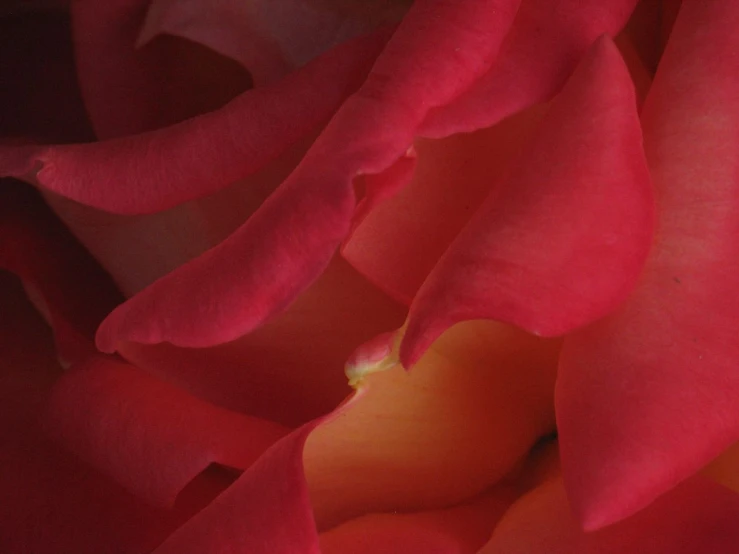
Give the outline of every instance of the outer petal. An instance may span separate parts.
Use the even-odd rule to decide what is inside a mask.
[[[641,136],[632,81],[612,41],[604,37],[595,44],[560,96],[556,98],[528,149],[508,176],[504,189],[497,195],[493,194],[451,246],[414,299],[400,353],[403,364],[409,368],[441,332],[458,321],[485,318],[509,322],[542,336],[561,335],[604,316],[625,299],[632,289],[643,266],[650,245],[653,225],[653,204],[651,184],[641,145]]]
[[[735,552],[739,539],[739,529],[736,524],[739,517],[739,495],[721,486],[701,478],[694,478],[680,486],[642,512],[607,529],[590,533],[583,532],[570,512],[562,480],[549,481],[518,501],[501,520],[490,541],[478,554],[621,554],[631,552],[647,552],[651,554],[694,554]]]
[[[452,328],[436,342],[410,374],[397,365],[386,371],[367,375],[360,389],[363,393],[342,415],[320,427],[310,436],[305,453],[306,472],[319,529],[326,529],[346,520],[373,512],[425,510],[458,504],[481,492],[504,477],[540,437],[552,431],[552,393],[559,342],[532,337],[515,329],[493,322],[469,322]]]
[[[562,87],[582,56],[599,35],[606,34],[615,36],[627,21],[638,0],[525,0],[498,59],[488,72],[454,102],[431,111],[420,131],[421,136],[436,138],[460,132],[467,132],[488,127],[519,110],[549,99]]]
[[[739,375],[736,370],[739,349],[735,331],[739,316],[739,299],[736,294],[739,221],[739,171],[737,164],[739,101],[739,39],[735,31],[739,23],[739,4],[685,1],[643,111],[646,152],[657,191],[659,218],[655,244],[637,290],[619,312],[566,339],[557,390],[557,410],[565,480],[576,512],[587,528],[598,528],[636,512],[691,474],[739,438]]]
[[[156,380],[134,367],[111,359],[98,356],[69,371],[55,384],[50,402],[47,426],[59,440],[79,457],[142,498],[156,505],[171,506],[182,489],[212,462],[240,469],[246,469],[272,444],[287,433],[286,429],[274,423],[249,417],[209,405],[172,386]]]
[[[337,246],[347,234],[356,203],[351,180],[360,173],[378,173],[388,168],[409,149],[415,129],[431,107],[444,104],[461,92],[492,63],[515,12],[518,0],[493,0],[465,3],[447,0],[426,0],[415,3],[380,57],[362,88],[347,101],[292,175],[239,230],[219,246],[157,282],[111,314],[98,331],[98,345],[102,350],[113,351],[120,340],[154,343],[166,340],[181,346],[203,346],[230,341],[254,329],[274,313],[279,313],[324,270]],[[214,304],[204,305],[202,298],[214,299]],[[211,279],[214,272],[222,276],[217,280]]]
[[[138,135],[119,138],[92,144],[43,147],[0,147],[0,173],[34,181],[47,190],[93,207],[121,214],[151,213],[213,193],[254,172],[275,158],[291,144],[323,123],[363,76],[386,38],[380,33],[337,48],[272,86],[247,91],[223,108],[165,128]]]

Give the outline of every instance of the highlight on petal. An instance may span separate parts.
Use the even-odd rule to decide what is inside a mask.
[[[47,425],[52,435],[77,456],[143,499],[154,505],[171,506],[182,489],[212,462],[238,469],[246,469],[269,447],[289,431],[283,427],[271,422],[246,416],[207,404],[170,385],[159,381],[133,366],[99,355],[68,371],[54,386],[49,404]]]
[[[478,554],[620,554],[628,552],[648,552],[652,554],[703,554],[709,552],[733,552],[739,542],[739,529],[736,524],[739,513],[739,495],[706,479],[696,477],[682,484],[642,512],[606,529],[589,533],[584,532],[571,514],[562,479],[550,480],[516,502],[501,520],[488,544]]]
[[[452,508],[411,513],[371,514],[351,520],[320,535],[321,554],[435,554],[475,554],[488,540],[495,525],[514,499],[515,495],[511,487],[501,486],[493,489],[478,499]]]
[[[295,431],[275,444],[227,490],[215,499],[212,503],[175,532],[161,545],[152,554],[199,554],[215,552],[247,552],[251,554],[319,554],[318,537],[312,514],[303,470],[302,453],[306,437],[322,420],[318,420]]]
[[[324,530],[355,517],[375,512],[427,510],[455,505],[478,494],[503,478],[540,437],[551,432],[553,420],[551,401],[559,341],[540,339],[495,322],[468,322],[452,328],[436,342],[412,372],[408,373],[399,365],[382,372],[365,375],[359,390],[362,394],[338,417],[320,427],[309,437],[305,452],[306,474],[319,529]]]
[[[269,0],[242,1],[238,0],[154,0],[150,5],[137,43],[142,46],[161,33],[171,34],[204,44],[223,55],[239,61],[252,75],[257,86],[276,80],[298,67],[302,66],[325,51],[341,43],[368,32],[381,25],[395,23],[402,18],[404,6],[393,2],[365,2],[366,9],[348,13],[324,2],[312,0],[284,0],[278,4]]]
[[[357,175],[380,173],[389,167],[410,148],[415,130],[431,107],[446,103],[466,88],[492,63],[517,8],[518,0],[491,0],[468,3],[428,0],[416,1],[381,54],[363,86],[343,105],[295,171],[244,225],[219,246],[163,278],[113,312],[98,331],[97,344],[102,351],[114,351],[120,341],[132,341],[150,344],[165,341],[181,346],[200,347],[226,342],[248,333],[285,308],[324,270],[339,244],[348,234],[356,202],[352,181]],[[202,298],[215,299],[211,304],[204,304]],[[214,272],[221,278],[211,279]]]
[[[613,43],[604,36],[595,44],[561,94],[552,103],[527,150],[512,169],[499,193],[491,195],[445,254],[415,297],[400,353],[402,363],[410,368],[441,331],[459,321],[486,318],[508,322],[541,336],[559,336],[606,315],[624,300],[636,283],[651,244],[654,210],[650,178],[641,145],[641,134],[633,87],[626,67]]]
[[[490,127],[506,117],[532,105],[549,100],[559,91],[593,42],[604,33],[614,37],[626,23],[638,0],[613,0],[606,2],[599,0],[526,0],[522,4],[510,33],[507,37],[496,63],[468,90],[451,103],[431,110],[419,133],[422,137],[435,138]]]
[[[739,375],[736,370],[739,348],[734,331],[739,321],[739,300],[736,293],[739,221],[739,173],[736,156],[739,114],[738,57],[730,53],[739,49],[739,4],[706,2],[685,0],[643,110],[645,148],[656,190],[659,217],[654,245],[636,291],[616,313],[567,337],[562,354],[556,400],[565,481],[576,514],[588,529],[595,529],[631,515],[702,467],[739,437]]]
[[[0,146],[0,173],[31,181],[54,193],[101,210],[128,215],[155,212],[213,193],[256,171],[275,158],[290,145],[325,122],[363,76],[384,43],[385,37],[380,33],[340,46],[274,85],[247,91],[223,108],[165,128],[97,143],[62,146],[24,147]]]

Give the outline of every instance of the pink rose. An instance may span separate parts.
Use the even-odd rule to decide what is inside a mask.
[[[727,552],[739,545],[736,442],[739,436],[733,294],[736,113],[739,8],[728,2],[629,0],[418,0],[414,1],[80,0],[73,2],[6,2],[0,12],[0,74],[5,80],[0,107],[0,246],[1,358],[0,547],[10,553],[381,553]]]

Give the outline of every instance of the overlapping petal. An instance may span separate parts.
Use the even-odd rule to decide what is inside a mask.
[[[643,111],[645,147],[657,193],[658,219],[655,243],[638,287],[626,304],[613,315],[565,339],[557,391],[557,410],[565,479],[574,509],[587,528],[598,528],[634,513],[686,478],[739,438],[739,375],[736,370],[739,348],[735,334],[739,313],[736,291],[739,181],[737,167],[739,92],[737,87],[739,6],[733,3],[684,1]]]
[[[458,504],[483,491],[506,475],[540,437],[548,434],[553,430],[552,395],[559,341],[540,339],[504,325],[492,322],[470,322],[453,327],[437,341],[413,371],[408,374],[399,364],[383,372],[366,375],[359,389],[363,392],[340,416],[316,429],[307,442],[305,454],[306,473],[319,530],[326,529],[346,520],[372,512],[425,510]]]
[[[709,552],[734,552],[739,541],[739,530],[735,524],[739,515],[739,495],[706,479],[697,477],[682,484],[642,512],[606,529],[589,533],[584,532],[571,514],[562,479],[550,480],[515,503],[496,528],[490,541],[478,554],[622,554],[628,552],[648,552],[652,554],[703,554]]]
[[[614,37],[626,23],[638,0],[612,0],[605,2],[598,0],[523,0],[515,22],[496,62],[484,76],[451,104],[438,107],[430,112],[420,131],[421,136],[437,138],[461,132],[468,132],[489,127],[524,108],[548,100],[558,92],[592,43],[603,33]]]
[[[98,331],[98,347],[110,352],[123,340],[150,343],[168,341],[181,346],[205,346],[232,340],[254,329],[272,315],[280,312],[321,273],[347,232],[356,206],[352,180],[359,174],[378,173],[390,167],[410,146],[415,130],[431,107],[445,104],[469,86],[493,62],[518,5],[516,0],[489,0],[484,2],[462,3],[443,0],[416,2],[378,59],[364,85],[342,107],[295,171],[244,225],[220,245],[157,282],[112,313]]]
[[[641,143],[641,132],[632,82],[626,67],[612,41],[603,37],[594,45],[560,95],[553,102],[530,144],[508,176],[499,194],[492,194],[438,263],[414,299],[400,353],[402,363],[409,368],[441,332],[458,321],[486,318],[509,322],[541,336],[561,335],[604,316],[625,299],[635,284],[651,246],[654,210],[651,183]]]
[[[181,490],[212,462],[238,469],[246,469],[270,446],[287,433],[287,429],[271,422],[243,415],[210,405],[191,396],[180,389],[157,380],[135,367],[110,358],[97,356],[71,369],[55,384],[49,404],[47,427],[57,439],[80,458],[153,505],[172,506]]]

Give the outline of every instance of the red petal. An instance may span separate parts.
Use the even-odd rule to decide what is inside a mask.
[[[41,186],[58,194],[96,208],[122,214],[131,214],[155,212],[215,192],[254,172],[275,158],[290,145],[327,119],[366,71],[386,38],[380,33],[339,47],[274,85],[248,91],[223,108],[163,129],[93,144],[31,148],[4,147],[0,149],[0,172],[26,179],[38,163],[42,165],[34,177]]]
[[[5,179],[0,188],[0,267],[14,273],[21,278],[27,291],[36,305],[53,327],[60,357],[68,364],[89,355],[94,349],[93,338],[95,329],[120,298],[109,279],[44,204],[38,194],[27,186]]]
[[[402,363],[409,368],[441,332],[458,321],[485,318],[509,322],[542,336],[557,336],[602,317],[624,300],[635,284],[651,243],[653,208],[651,185],[641,145],[641,135],[633,87],[628,71],[611,40],[604,38],[598,41],[546,115],[530,147],[512,171],[500,195],[491,195],[473,220],[458,237],[421,288],[411,308],[408,327],[400,351]]]
[[[467,132],[488,127],[519,110],[549,99],[561,88],[583,55],[599,35],[606,34],[615,36],[624,25],[639,0],[525,0],[498,59],[491,69],[466,92],[450,104],[431,111],[419,132],[424,137],[437,138],[460,132]]]
[[[549,481],[517,502],[502,519],[488,544],[478,554],[617,554],[643,552],[651,554],[695,554],[735,552],[739,539],[739,495],[706,479],[694,478],[680,486],[641,513],[606,529],[590,533],[583,532],[571,515],[562,480]]]
[[[378,60],[364,85],[341,109],[296,170],[240,229],[216,248],[160,280],[112,313],[98,332],[98,346],[105,351],[113,351],[120,340],[154,343],[166,340],[181,346],[205,346],[232,340],[252,330],[274,314],[280,312],[324,270],[337,246],[347,234],[356,204],[351,180],[359,174],[378,173],[390,167],[409,148],[416,127],[431,107],[444,104],[465,89],[492,62],[517,6],[517,0],[489,0],[485,2],[462,3],[445,0],[427,0],[415,3]]]
[[[55,385],[49,407],[49,427],[54,435],[80,458],[142,498],[156,505],[171,506],[182,489],[210,464],[216,462],[233,468],[246,469],[272,444],[288,432],[277,424],[231,412],[205,403],[172,386],[159,381],[132,366],[111,359],[98,356],[67,372]]]
[[[697,0],[685,1],[643,111],[645,146],[657,192],[659,214],[656,241],[637,290],[619,312],[566,339],[557,391],[557,407],[565,478],[575,511],[588,528],[597,528],[632,514],[700,468],[739,437],[739,375],[736,370],[739,348],[735,330],[739,321],[739,299],[736,293],[736,276],[739,271],[739,185],[737,161],[739,102],[738,3],[708,3]]]
[[[168,538],[153,554],[191,554],[241,552],[252,554],[320,554],[317,534],[313,518],[302,466],[302,451],[307,436],[319,422],[314,422],[303,427],[284,438],[272,447],[228,489],[218,497],[207,507]]]

